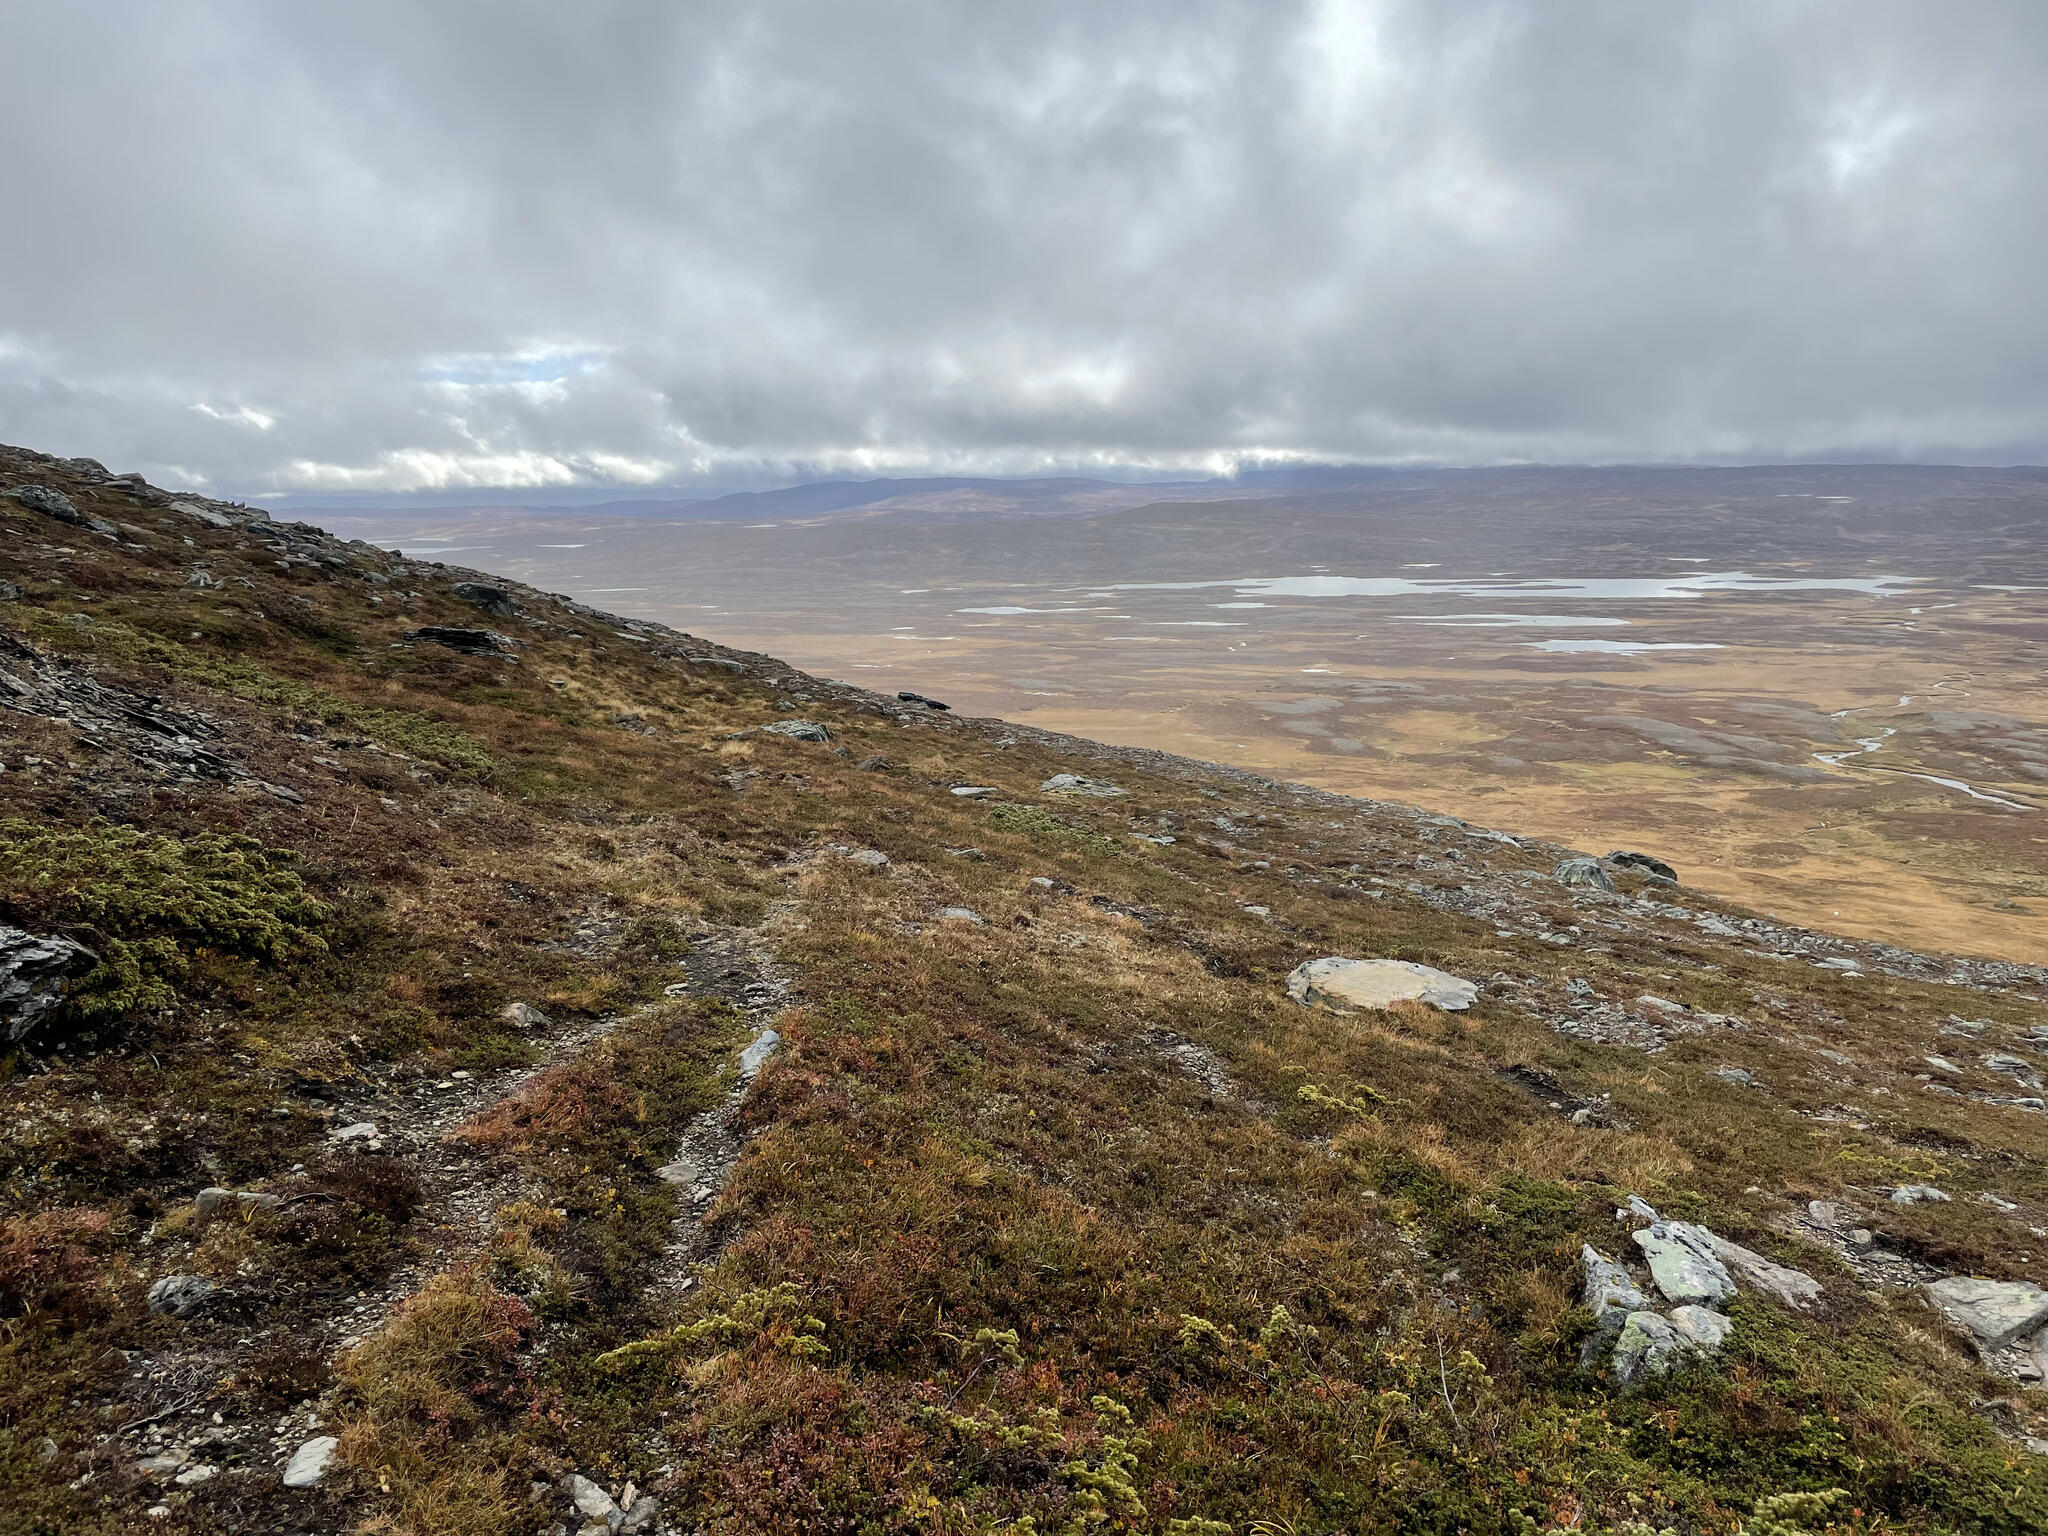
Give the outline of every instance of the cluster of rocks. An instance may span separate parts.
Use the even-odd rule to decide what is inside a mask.
[[[640,1490],[629,1480],[614,1494],[601,1485],[579,1473],[569,1473],[558,1486],[569,1497],[577,1524],[558,1522],[550,1528],[549,1536],[596,1536],[612,1536],[616,1533],[634,1533],[651,1529],[660,1517],[661,1503],[654,1495]],[[536,1503],[549,1492],[547,1484],[536,1484]]]
[[[2048,1291],[2028,1283],[1952,1275],[1926,1284],[1923,1290],[1943,1317],[1965,1334],[1986,1366],[2014,1379],[2038,1383],[2048,1378]]]
[[[1711,1356],[1728,1340],[1735,1326],[1724,1310],[1743,1287],[1800,1313],[1816,1309],[1822,1298],[1821,1284],[1803,1271],[1780,1265],[1695,1223],[1664,1220],[1642,1199],[1632,1196],[1628,1207],[1617,1212],[1617,1219],[1648,1222],[1631,1236],[1649,1270],[1651,1286],[1669,1310],[1663,1312],[1624,1265],[1586,1244],[1581,1251],[1585,1302],[1594,1315],[1594,1329],[1582,1351],[1582,1364],[1590,1369],[1608,1358],[1616,1381],[1623,1385],[1665,1375],[1686,1359]]]

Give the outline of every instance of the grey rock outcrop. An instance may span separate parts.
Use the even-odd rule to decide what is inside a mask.
[[[791,719],[776,722],[760,727],[761,732],[791,739],[821,744],[829,744],[832,739],[829,729],[819,722],[801,719]]]
[[[1560,884],[1570,888],[1612,892],[1616,889],[1611,878],[1597,860],[1586,857],[1575,857],[1561,861],[1553,870],[1553,877]]]
[[[1714,1252],[1712,1235],[1688,1222],[1661,1221],[1633,1234],[1633,1240],[1643,1252],[1651,1270],[1653,1281],[1666,1300],[1677,1305],[1724,1305],[1738,1293],[1732,1275]]]
[[[2048,1291],[2027,1283],[1954,1276],[1933,1282],[1924,1287],[1936,1306],[1950,1322],[1968,1333],[1981,1353],[1992,1354],[2048,1325]]]
[[[505,588],[484,582],[464,581],[452,584],[450,591],[453,596],[494,617],[507,618],[514,617],[516,611],[511,593]]]
[[[0,1044],[11,1045],[23,1040],[64,1003],[74,982],[98,964],[97,956],[84,946],[61,936],[36,934],[0,924]]]
[[[407,631],[405,637],[409,641],[429,643],[470,655],[507,659],[514,659],[513,644],[508,637],[491,630],[433,625]]]
[[[1805,1272],[1776,1263],[1707,1229],[1698,1228],[1706,1237],[1714,1256],[1747,1288],[1764,1293],[1790,1309],[1803,1312],[1813,1310],[1821,1300],[1822,1288],[1819,1282]]]
[[[1051,794],[1069,794],[1100,798],[1123,797],[1128,791],[1112,783],[1072,773],[1063,772],[1050,777],[1040,785],[1041,792]]]
[[[1614,867],[1636,871],[1656,880],[1673,884],[1678,883],[1675,868],[1666,862],[1651,855],[1640,852],[1627,850],[1616,850],[1607,855],[1604,862]]]
[[[204,1308],[217,1289],[213,1282],[199,1275],[186,1273],[165,1276],[151,1285],[147,1294],[147,1306],[151,1314],[186,1319],[193,1317]]]
[[[70,500],[61,493],[41,485],[25,484],[10,489],[5,493],[26,508],[67,524],[80,525],[85,520]]]

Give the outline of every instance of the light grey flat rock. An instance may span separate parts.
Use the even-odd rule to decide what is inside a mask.
[[[2031,1284],[1956,1276],[1929,1283],[1925,1288],[1936,1307],[1953,1323],[1967,1332],[1983,1353],[1993,1353],[2048,1324],[2048,1292]]]
[[[282,1477],[283,1486],[291,1488],[304,1488],[316,1486],[322,1479],[334,1453],[338,1446],[338,1438],[333,1436],[320,1436],[308,1440],[297,1449],[287,1464]]]
[[[1342,1011],[1355,1008],[1384,1009],[1399,1001],[1417,1000],[1448,1011],[1460,1011],[1470,1007],[1479,993],[1477,984],[1424,965],[1406,961],[1325,957],[1298,966],[1286,980],[1287,995],[1306,1006],[1320,1004]]]

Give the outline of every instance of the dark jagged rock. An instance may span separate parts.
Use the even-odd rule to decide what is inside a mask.
[[[511,593],[503,587],[476,581],[461,581],[452,585],[450,589],[452,595],[494,617],[507,618],[514,617],[516,611]]]
[[[29,509],[67,524],[82,525],[84,519],[69,498],[58,492],[40,485],[27,484],[12,488],[5,493]]]
[[[424,626],[405,633],[408,640],[434,644],[465,654],[515,660],[510,638],[491,630],[441,626]]]
[[[0,925],[0,1042],[10,1046],[21,1041],[64,1004],[73,982],[98,963],[97,956],[84,946],[62,936],[33,934],[10,926]]]
[[[1648,854],[1636,851],[1618,850],[1607,855],[1604,862],[1613,867],[1635,871],[1647,875],[1652,879],[1677,884],[1678,878],[1674,867],[1662,860]]]
[[[914,692],[900,691],[896,696],[899,702],[915,704],[937,711],[949,711],[950,705]]]

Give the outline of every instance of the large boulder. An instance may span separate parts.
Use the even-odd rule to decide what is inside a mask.
[[[1448,1011],[1460,1011],[1470,1007],[1480,991],[1476,984],[1428,966],[1407,961],[1326,957],[1306,962],[1290,973],[1285,986],[1289,996],[1305,1006],[1322,1005],[1341,1012],[1359,1008],[1385,1009],[1400,1001],[1417,1000]]]
[[[42,485],[26,484],[12,488],[5,493],[26,508],[67,524],[80,525],[85,520],[70,500],[61,493]]]
[[[1681,1305],[1724,1305],[1738,1293],[1731,1273],[1714,1252],[1712,1235],[1693,1224],[1675,1221],[1659,1221],[1632,1235],[1650,1266],[1653,1282],[1669,1303]]]
[[[1992,1354],[2048,1325],[2048,1292],[2032,1284],[1955,1276],[1933,1282],[1924,1287],[1936,1306],[1950,1322],[1967,1332],[1982,1353]]]
[[[21,1041],[65,1002],[73,983],[98,963],[97,956],[84,946],[60,936],[35,934],[0,924],[0,1044],[12,1045]]]
[[[1554,869],[1553,876],[1560,884],[1570,888],[1612,892],[1616,889],[1611,878],[1597,860],[1587,857],[1573,857],[1561,861]]]
[[[452,595],[493,617],[508,618],[515,616],[515,606],[510,592],[502,587],[478,581],[462,581],[453,584],[450,589]]]
[[[1608,854],[1604,862],[1610,866],[1635,871],[1658,881],[1677,884],[1677,875],[1674,867],[1662,860],[1642,852],[1626,850],[1616,850]]]

